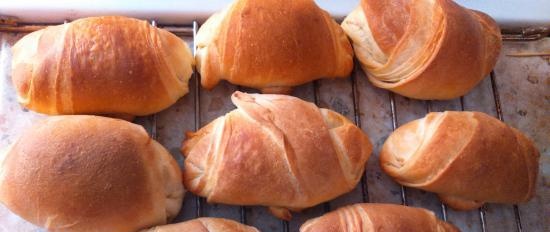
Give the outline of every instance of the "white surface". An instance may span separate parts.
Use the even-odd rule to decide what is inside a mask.
[[[500,24],[509,27],[514,27],[538,25],[543,25],[550,26],[550,0],[457,0],[458,3],[469,8],[479,10],[488,14],[494,18]]]
[[[34,22],[57,23],[63,22],[65,19],[70,20],[87,16],[110,15],[123,15],[145,19],[156,19],[159,23],[170,24],[188,24],[195,20],[202,22],[215,12],[232,2],[232,0],[164,0],[150,1],[140,0],[136,1],[128,0],[110,1],[112,0],[97,0],[93,1],[81,0],[46,0],[42,1],[28,0],[0,0],[0,15],[7,15],[19,17],[23,22]],[[323,8],[330,9],[331,14],[337,17],[343,17],[355,7],[358,1],[316,0]]]
[[[116,1],[108,0],[43,0],[39,1],[33,0],[0,0],[0,15],[9,15],[18,17],[24,22],[62,23],[64,19],[71,20],[83,17],[102,15],[123,15],[145,19],[154,19],[163,24],[189,24],[194,20],[203,21],[215,12],[233,0],[160,0],[154,1],[136,0],[120,0]],[[550,25],[550,0],[457,0],[457,2],[467,7],[483,11],[495,18],[500,25],[506,27],[541,25]],[[315,0],[321,7],[328,10],[335,18],[342,19],[358,4],[360,0]]]

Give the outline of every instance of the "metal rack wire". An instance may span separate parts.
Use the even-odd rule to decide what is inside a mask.
[[[491,71],[490,76],[491,80],[491,84],[493,92],[493,96],[495,103],[495,107],[498,119],[504,122],[501,106],[499,93],[495,75],[494,71]],[[517,205],[513,205],[514,211],[514,215],[518,232],[522,232],[523,231],[521,221],[521,217],[519,209]]]

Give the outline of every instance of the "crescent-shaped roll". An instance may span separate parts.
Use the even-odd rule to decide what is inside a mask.
[[[363,174],[366,162],[372,151],[372,146],[367,135],[342,115],[291,96],[277,95],[247,94],[236,91],[231,98],[237,108],[207,125],[196,132],[187,134],[187,139],[183,142],[182,152],[186,158],[183,174],[186,188],[196,194],[207,198],[208,202],[242,205],[267,205],[276,216],[288,220],[291,213],[286,209],[295,210],[307,208],[332,199],[353,189]]]
[[[142,232],[260,232],[256,228],[238,223],[234,221],[220,218],[199,218],[191,220],[180,223],[159,226]]]
[[[26,35],[13,46],[12,73],[12,80],[18,94],[18,100],[23,106],[38,112],[48,114],[89,114],[142,116],[158,112],[173,104],[179,98],[188,92],[188,81],[192,73],[193,57],[188,47],[184,41],[165,30],[157,28],[144,21],[118,16],[84,18],[62,25],[48,27]]]
[[[531,141],[519,131],[486,114],[478,112],[446,112],[442,113],[429,113],[426,117],[405,124],[392,133],[384,144],[380,153],[380,163],[384,171],[398,182],[403,185],[437,193],[443,202],[456,209],[465,210],[476,208],[487,202],[496,203],[516,203],[528,201],[534,194],[538,170],[538,162],[540,154]]]
[[[375,86],[386,89],[411,98],[422,99],[449,99],[464,95],[481,81],[492,69],[496,63],[501,46],[501,37],[499,28],[492,18],[481,12],[467,9],[450,0],[362,0],[360,5],[342,23],[343,28],[353,42],[355,53],[368,77]]]
[[[177,163],[167,151],[158,143],[150,138],[142,127],[122,120],[95,116],[54,116],[46,119],[30,128],[11,146],[0,160],[0,202],[24,219],[49,231],[66,232],[103,232],[107,231],[126,232],[133,232],[166,223],[177,215],[181,207],[184,192],[180,169]]]
[[[201,83],[204,88],[211,89],[221,80],[226,80],[234,84],[260,89],[265,93],[287,93],[291,91],[292,87],[322,78],[348,77],[353,67],[353,50],[347,37],[339,25],[332,19],[328,13],[318,7],[313,0],[295,0],[291,1],[281,0],[235,0],[232,4],[210,17],[200,29],[196,38],[197,48],[196,57],[197,69],[201,75]]]
[[[308,220],[300,227],[300,232],[406,232],[460,232],[455,226],[438,219],[433,212],[420,208],[389,204],[363,203],[344,207],[328,213],[320,217]]]

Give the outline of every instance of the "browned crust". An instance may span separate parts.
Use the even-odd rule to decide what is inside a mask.
[[[379,0],[375,1],[361,1],[360,6],[366,17],[370,20],[368,25],[376,41],[382,50],[387,54],[391,53],[405,32],[406,28],[410,21],[410,9],[409,4],[411,4],[411,0]]]
[[[416,28],[432,26],[434,35],[430,34],[426,44],[415,44],[416,52],[407,60],[395,61],[396,66],[388,66],[383,73],[397,73],[396,70],[411,67],[415,68],[395,76],[387,74],[396,80],[388,81],[379,77],[382,67],[376,68],[367,65],[372,57],[358,57],[371,82],[378,87],[387,89],[410,98],[423,99],[451,99],[465,94],[487,76],[496,63],[501,45],[501,37],[499,28],[491,18],[483,13],[466,9],[450,0],[436,0],[433,9],[414,10],[410,2],[406,0],[362,0],[363,15],[349,16],[342,25],[348,34],[356,33],[346,22],[352,21],[356,24],[367,24],[362,26],[369,27],[376,43],[389,59],[404,51],[405,46],[400,46],[409,41],[420,40],[414,36],[408,36]],[[433,10],[434,18],[442,20],[436,22],[421,20],[416,15],[426,14],[425,10]],[[357,50],[369,44],[363,44],[356,38],[353,42],[357,53],[364,53]],[[384,62],[380,65],[388,65]]]
[[[281,95],[265,95],[236,92],[231,98],[238,108],[213,122],[189,137],[183,144],[182,151],[186,157],[184,173],[184,185],[195,194],[206,197],[209,202],[245,205],[261,205],[296,210],[309,207],[334,198],[354,188],[362,175],[366,162],[372,151],[372,146],[366,134],[343,116],[326,109],[319,109],[314,105],[293,97]]]
[[[360,231],[392,231],[399,232],[403,231],[414,232],[458,232],[459,230],[453,225],[440,220],[430,211],[424,209],[390,204],[363,203],[344,207],[326,214],[320,217],[308,220],[300,227],[300,232],[337,232]]]
[[[384,171],[401,184],[437,193],[449,206],[463,210],[475,208],[486,202],[503,203],[516,203],[528,201],[534,194],[538,168],[539,152],[528,138],[515,129],[488,115],[478,112],[446,112],[442,113],[430,113],[423,119],[416,120],[402,126],[391,135],[385,143],[380,153],[380,163]],[[409,149],[399,148],[398,144],[403,144],[407,139]],[[410,152],[409,158],[399,159],[406,152]],[[421,138],[411,143],[410,136]],[[424,127],[423,131],[418,129]]]
[[[199,48],[197,55],[202,86],[209,89],[214,87],[220,80],[226,80],[232,83],[255,88],[272,93],[288,92],[291,87],[322,78],[348,77],[351,72],[353,65],[353,50],[344,32],[328,13],[320,9],[312,0],[296,0],[291,2],[283,0],[266,0],[262,1],[248,0],[237,0],[223,11],[210,18],[201,29],[197,36]]]
[[[188,92],[187,82],[192,72],[193,57],[185,42],[167,31],[153,27],[145,21],[116,16],[86,18],[62,25],[48,27],[25,36],[13,46],[12,79],[18,93],[20,102],[29,109],[48,114],[118,114],[145,115],[157,112],[168,107],[180,97]]]
[[[11,148],[1,166],[0,179],[0,201],[12,211],[28,221],[52,231],[126,231],[130,232],[156,225],[166,223],[168,219],[175,216],[181,206],[184,191],[181,182],[181,172],[176,162],[166,150],[155,141],[151,140],[143,128],[125,121],[94,116],[59,116],[48,118],[23,134]]]

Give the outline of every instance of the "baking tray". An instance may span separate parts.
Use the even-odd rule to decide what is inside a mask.
[[[353,191],[333,200],[294,214],[292,220],[287,222],[276,219],[264,207],[248,206],[232,206],[221,204],[210,204],[190,193],[186,194],[183,207],[175,222],[203,216],[230,218],[256,227],[262,231],[298,231],[299,226],[306,220],[342,206],[360,202],[371,202],[403,204],[429,209],[442,219],[453,223],[463,231],[550,231],[549,219],[550,215],[550,62],[546,56],[508,56],[516,53],[550,51],[550,37],[531,42],[505,42],[497,64],[493,72],[466,96],[448,101],[430,101],[412,100],[372,86],[356,63],[353,73],[348,79],[316,81],[296,88],[293,95],[323,107],[333,109],[353,121],[368,134],[374,146],[374,151],[367,165],[366,171],[361,181]],[[527,203],[518,205],[488,204],[477,210],[459,212],[445,207],[434,194],[398,185],[382,172],[378,164],[378,152],[386,138],[395,128],[409,121],[423,117],[428,111],[469,110],[488,113],[523,131],[533,139],[542,154],[536,196]],[[137,118],[134,122],[143,125],[151,135],[167,148],[182,166],[183,159],[179,151],[185,132],[195,130],[235,108],[230,101],[230,95],[237,90],[252,92],[257,91],[223,82],[210,91],[201,88],[198,80],[199,76],[195,73],[189,82],[190,92],[169,108],[155,115]],[[16,95],[10,80],[10,47],[25,33],[0,33],[2,44],[0,56],[0,95],[0,147],[5,147],[15,140],[16,136],[35,121],[46,116],[25,110],[16,102]],[[0,205],[0,231],[42,231],[19,218]],[[189,26],[169,27],[193,48],[193,39],[199,25],[195,22]]]

